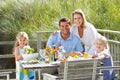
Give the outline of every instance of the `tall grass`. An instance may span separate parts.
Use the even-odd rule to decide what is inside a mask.
[[[6,32],[10,35],[8,40],[14,40],[17,33],[21,31],[24,31],[28,33],[30,38],[33,39],[37,38],[36,37],[36,31],[49,30],[54,30],[58,29],[58,23],[59,19],[63,17],[69,17],[67,18],[71,19],[71,12],[78,8],[81,8],[84,12],[88,21],[92,23],[96,28],[105,29],[120,30],[120,1],[118,0],[1,0],[0,7],[0,31]]]

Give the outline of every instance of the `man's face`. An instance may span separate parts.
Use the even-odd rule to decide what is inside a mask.
[[[70,26],[68,22],[61,22],[60,25],[60,29],[62,34],[67,35],[69,34],[70,30]]]

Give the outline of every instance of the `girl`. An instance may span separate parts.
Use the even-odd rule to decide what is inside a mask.
[[[113,63],[112,58],[109,51],[107,39],[103,36],[101,36],[98,38],[97,39],[95,42],[95,46],[96,50],[94,56],[93,54],[92,58],[96,58],[96,57],[100,59],[101,59],[101,61],[103,64],[103,66],[113,66]],[[113,80],[114,76],[114,74],[113,70],[102,70],[102,72],[104,75],[104,80]]]
[[[22,54],[25,54],[26,52],[26,48],[29,47],[28,42],[29,39],[27,34],[25,32],[21,32],[17,34],[16,39],[15,46],[14,47],[14,51],[16,63],[16,80],[34,80],[34,71],[26,70],[22,67],[19,61],[23,59]]]

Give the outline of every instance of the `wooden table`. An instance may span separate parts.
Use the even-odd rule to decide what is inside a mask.
[[[42,62],[34,63],[22,63],[22,60],[21,62],[22,66],[26,69],[31,69],[38,72],[38,80],[42,79],[41,78],[40,74],[41,76],[41,69],[46,68],[54,67],[58,67],[60,65],[56,65],[60,63],[61,62],[57,62],[57,64],[53,62],[54,63],[46,63]]]

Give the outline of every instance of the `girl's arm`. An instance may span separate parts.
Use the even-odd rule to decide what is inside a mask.
[[[15,49],[15,57],[16,61],[18,61],[22,59],[22,55],[19,53],[18,48],[17,46]]]

